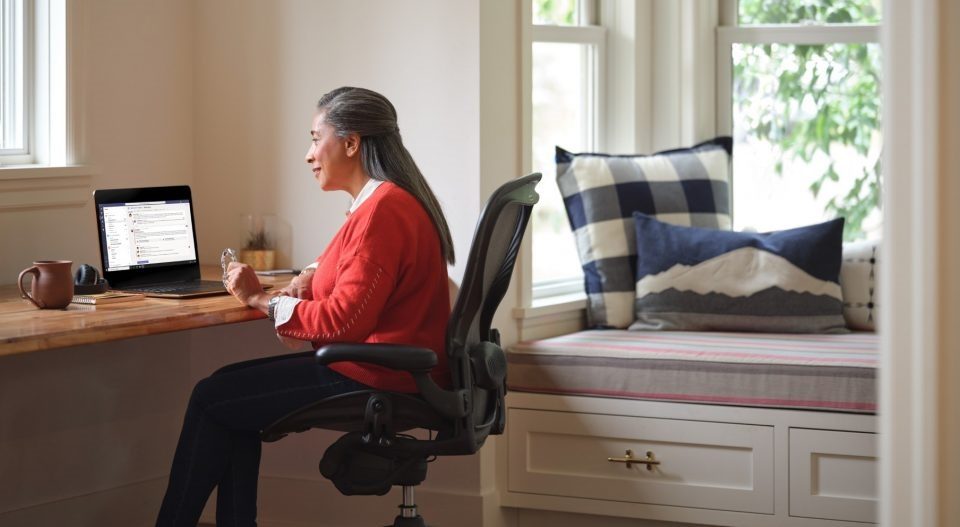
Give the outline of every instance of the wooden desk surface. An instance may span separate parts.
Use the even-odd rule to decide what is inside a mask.
[[[99,306],[72,304],[63,310],[40,310],[27,300],[21,299],[16,285],[0,286],[0,356],[163,333],[266,318],[260,311],[242,305],[230,294],[182,300],[153,298]],[[291,279],[290,274],[276,277],[259,277],[262,283],[273,284],[275,288],[285,286]],[[218,266],[204,266],[201,273],[204,279],[218,280],[222,273]]]

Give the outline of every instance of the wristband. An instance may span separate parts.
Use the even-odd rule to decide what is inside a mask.
[[[280,295],[273,295],[268,302],[267,317],[271,320],[275,320],[275,315],[276,307],[280,299]]]

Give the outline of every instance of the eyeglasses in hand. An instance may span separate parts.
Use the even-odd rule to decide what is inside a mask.
[[[227,248],[222,251],[221,257],[221,265],[223,273],[222,278],[225,288],[227,285],[227,271],[230,263],[236,262],[238,261],[237,254],[235,250],[231,248]]]

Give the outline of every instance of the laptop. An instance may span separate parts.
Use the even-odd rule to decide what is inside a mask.
[[[228,293],[221,281],[201,280],[191,193],[189,186],[170,186],[145,188],[95,190],[94,195],[95,208],[99,234],[102,269],[111,289],[142,293],[147,296],[170,298],[187,298]]]

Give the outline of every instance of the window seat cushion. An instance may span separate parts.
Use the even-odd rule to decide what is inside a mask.
[[[622,330],[588,330],[553,338],[518,343],[508,348],[508,388],[518,391],[713,404],[873,413],[877,410],[876,372],[879,361],[879,346],[876,333],[860,333],[817,335],[704,332],[671,332],[641,333]]]

